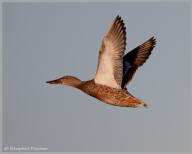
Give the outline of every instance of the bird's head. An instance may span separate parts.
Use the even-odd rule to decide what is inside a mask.
[[[74,87],[78,88],[78,86],[83,82],[81,80],[75,77],[71,76],[64,76],[64,77],[54,80],[45,82],[51,84],[62,84]]]

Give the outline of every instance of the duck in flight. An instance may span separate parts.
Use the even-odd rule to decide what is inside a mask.
[[[148,108],[148,105],[142,101],[143,100],[138,99],[128,92],[126,87],[133,77],[136,71],[139,67],[143,65],[150,55],[157,41],[153,37],[148,40],[128,53],[124,55],[124,52],[126,48],[126,29],[122,19],[118,14],[112,23],[103,39],[102,44],[99,51],[98,64],[96,74],[93,80],[86,81],[82,81],[76,77],[70,76],[65,76],[55,80],[47,81],[47,83],[52,84],[62,84],[74,87],[81,90],[89,95],[98,99],[106,103],[117,106],[126,107],[143,107]]]

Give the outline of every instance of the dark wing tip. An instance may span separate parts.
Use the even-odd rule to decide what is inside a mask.
[[[155,46],[157,42],[156,38],[154,36],[150,38],[149,41],[151,41],[152,46]]]
[[[152,37],[142,45],[140,46],[144,46],[142,47],[147,48],[147,46],[149,46],[148,50],[151,55],[151,52],[155,46],[157,42],[156,40],[157,39],[153,37],[155,36]]]
[[[111,35],[115,35],[117,41],[124,41],[121,43],[124,43],[124,51],[126,47],[126,29],[123,19],[118,15],[117,15],[113,22],[113,24],[109,34],[109,35],[113,34]]]
[[[119,14],[117,14],[116,18],[121,18]]]
[[[122,18],[120,17],[122,16],[117,15],[115,19],[116,22],[122,24],[123,24],[123,28],[124,27],[124,23]]]

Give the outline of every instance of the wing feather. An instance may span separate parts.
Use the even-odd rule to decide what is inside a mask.
[[[96,74],[94,79],[96,83],[106,85],[115,88],[121,89],[121,85],[123,72],[123,57],[126,46],[126,29],[122,20],[121,17],[117,16],[109,28],[102,42],[102,44],[99,53],[98,65]]]
[[[130,82],[133,77],[135,73],[138,68],[139,67],[143,65],[149,57],[154,47],[155,47],[156,41],[154,38],[154,36],[147,41],[141,45],[137,47],[128,53],[123,57],[123,72],[122,83],[121,87],[124,88],[125,88],[128,83]]]

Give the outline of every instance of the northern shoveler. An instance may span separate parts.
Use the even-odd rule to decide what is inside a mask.
[[[125,55],[124,54],[126,47],[126,29],[122,19],[119,14],[114,20],[103,39],[101,47],[99,52],[98,65],[95,77],[91,80],[87,81],[82,81],[76,77],[70,76],[65,76],[61,78],[51,81],[47,81],[47,83],[54,84],[62,84],[74,87],[79,89],[91,96],[92,96],[106,103],[117,106],[126,107],[144,107],[148,108],[148,105],[141,100],[136,98],[128,92],[126,87],[133,77],[138,67],[142,66],[148,58],[156,43],[156,41],[153,37],[148,40]]]

